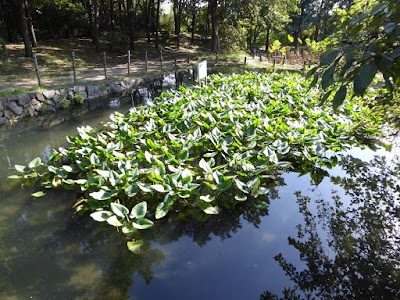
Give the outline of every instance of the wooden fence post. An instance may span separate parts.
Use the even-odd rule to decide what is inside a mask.
[[[218,54],[219,53],[216,53],[215,64],[218,64],[219,59]]]
[[[276,59],[277,58],[274,58],[273,63],[273,71],[275,71]]]
[[[36,54],[34,53],[32,54],[34,63],[37,76],[38,81],[38,85],[41,86],[41,81],[39,68]]]
[[[189,65],[190,61],[190,56],[188,56],[187,58],[187,62]]]
[[[174,61],[175,67],[176,70],[177,68],[177,60],[176,56]]]
[[[103,56],[104,70],[104,74],[106,80],[107,78],[107,64],[106,57],[106,53],[107,52],[103,51]]]
[[[131,57],[131,53],[129,49],[128,52],[128,76],[130,76],[130,71],[131,59],[130,61]]]
[[[286,61],[286,56],[283,57],[282,65],[284,65]]]
[[[247,57],[245,57],[244,60],[244,65],[246,65]]]
[[[262,54],[260,49],[259,53],[259,57],[261,63],[262,61]]]
[[[72,57],[73,73],[74,83],[75,85],[77,81],[76,74],[76,70],[75,57],[75,53],[76,52],[72,51]]]
[[[147,73],[148,69],[148,53],[146,49],[145,51],[145,70]]]

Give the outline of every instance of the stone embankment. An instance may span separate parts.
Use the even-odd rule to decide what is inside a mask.
[[[121,95],[125,92],[146,83],[159,80],[159,76],[145,78],[127,81],[120,81],[101,85],[75,86],[67,89],[51,90],[40,92],[30,93],[0,97],[0,126],[9,123],[14,123],[25,117],[32,116],[37,116],[41,114],[52,113],[58,110],[66,109],[72,106],[92,101],[99,98],[117,95]]]

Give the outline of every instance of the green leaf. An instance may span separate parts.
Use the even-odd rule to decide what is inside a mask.
[[[160,193],[164,193],[169,192],[169,189],[165,189],[167,188],[163,185],[159,184],[154,184],[156,185],[152,185],[150,186],[152,190],[154,190]]]
[[[99,165],[100,163],[100,161],[98,157],[95,153],[92,153],[90,157],[90,161],[92,165]]]
[[[143,201],[137,204],[133,207],[129,216],[132,219],[139,219],[144,218],[147,212],[147,202],[145,201]]]
[[[129,186],[125,189],[125,193],[130,197],[134,197],[140,190],[139,186],[135,183]]]
[[[334,80],[335,67],[334,65],[330,67],[324,72],[324,73],[322,77],[321,83],[323,91],[324,90],[326,90],[332,84]]]
[[[199,163],[199,166],[207,173],[212,173],[212,170],[209,164],[202,158]]]
[[[378,69],[374,61],[371,61],[370,63],[362,65],[362,66],[359,71],[359,72],[354,79],[354,91],[357,96],[363,96],[363,95],[365,91],[368,87],[377,73]]]
[[[127,209],[124,205],[117,203],[111,203],[110,206],[111,206],[111,210],[118,216],[123,217],[129,213],[128,207]]]
[[[47,194],[42,191],[37,191],[39,192],[36,192],[30,195],[36,198],[42,197],[43,196]]]
[[[218,207],[208,206],[210,207],[208,207],[202,210],[207,214],[211,214],[209,215],[215,214],[219,214],[219,210]]]
[[[290,43],[293,43],[294,41],[294,39],[289,33],[288,36],[287,36]]]
[[[32,160],[29,164],[29,168],[35,168],[41,165],[42,165],[40,157],[36,157],[36,158]]]
[[[146,229],[151,227],[155,224],[152,221],[144,218],[140,219],[136,220],[138,221],[132,223],[133,227],[137,229]]]
[[[249,194],[249,189],[246,184],[237,179],[234,180],[234,181],[238,189],[247,194],[248,192]]]
[[[23,175],[9,175],[8,178],[11,179],[19,179],[23,178]]]
[[[391,22],[387,24],[384,30],[385,33],[389,35],[390,34],[396,29],[397,25],[395,22]]]
[[[111,198],[111,194],[109,192],[102,190],[101,190],[97,192],[93,192],[89,194],[93,199],[97,200],[101,200],[101,201],[110,199]]]
[[[255,205],[256,208],[259,209],[264,209],[268,210],[269,206],[269,204],[264,201],[258,201]]]
[[[23,173],[27,172],[28,170],[29,172],[29,168],[27,166],[19,165],[15,165],[16,172],[17,171]]]
[[[215,200],[215,197],[213,196],[208,195],[204,196],[200,196],[200,198],[199,196],[200,200],[210,203],[208,202],[213,202],[211,201]]]
[[[168,212],[170,208],[173,204],[176,201],[177,197],[176,195],[171,195],[170,193],[165,196],[164,201],[159,204],[156,209],[155,218],[158,219],[159,219],[165,216]]]
[[[251,190],[251,196],[256,197],[258,196],[260,187],[260,180],[257,176],[255,182],[254,181],[254,179],[254,177],[252,182],[251,180],[251,185],[252,183],[253,185],[253,186]],[[253,182],[255,183],[253,184],[253,183]]]
[[[339,55],[340,51],[341,50],[335,49],[322,55],[320,59],[320,66],[328,65],[332,63],[336,58]]]
[[[149,139],[146,140],[146,145],[148,149],[153,149],[157,148],[156,144],[151,140]]]
[[[108,223],[113,226],[118,227],[122,226],[124,224],[121,221],[122,218],[115,215],[114,215],[110,217],[106,220],[107,222]]]
[[[91,214],[90,215],[95,221],[102,222],[107,221],[107,219],[113,215],[112,212],[102,210],[104,211],[98,211],[94,212]]]
[[[238,201],[242,202],[247,200],[247,196],[245,195],[235,195],[235,199]]]
[[[142,246],[143,246],[144,242],[141,240],[133,240],[135,241],[131,241],[127,242],[127,246],[130,251],[136,254],[139,254]]]
[[[347,94],[347,87],[344,85],[340,87],[340,88],[336,93],[333,99],[332,104],[334,110],[337,110],[340,105],[342,105],[343,102]]]
[[[223,182],[221,182],[218,186],[218,192],[222,193],[223,192],[230,188],[231,184],[232,186],[233,181],[230,179],[228,180],[227,180]]]

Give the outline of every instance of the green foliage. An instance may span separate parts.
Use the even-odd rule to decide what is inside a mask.
[[[400,2],[393,0],[375,2],[358,0],[348,12],[342,12],[342,19],[343,23],[338,31],[329,39],[330,45],[326,52],[322,54],[319,67],[314,69],[309,73],[322,78],[322,85],[327,93],[335,92],[337,86],[342,86],[340,93],[336,98],[335,103],[340,105],[344,93],[351,90],[355,96],[363,96],[373,80],[381,72],[385,85],[389,92],[384,96],[393,99],[399,94],[400,78]]]
[[[60,104],[62,109],[66,109],[65,110],[70,108],[71,106],[71,101],[67,99],[62,97],[60,100]]]
[[[74,96],[74,100],[77,104],[81,105],[84,104],[85,100],[85,99],[82,95],[78,94],[75,94]]]
[[[171,212],[212,215],[245,202],[259,209],[268,209],[268,196],[276,174],[292,167],[302,174],[311,173],[311,177],[317,185],[324,177],[323,167],[331,168],[335,163],[331,152],[344,150],[359,143],[352,135],[352,121],[357,121],[363,111],[356,113],[346,109],[336,116],[331,108],[318,106],[319,90],[309,88],[309,84],[299,75],[272,75],[248,74],[240,76],[215,75],[210,78],[208,86],[187,88],[168,94],[164,93],[155,101],[155,105],[130,109],[125,115],[116,112],[102,130],[97,131],[88,126],[79,128],[77,135],[67,137],[69,147],[56,150],[49,160],[49,165],[42,165],[41,160],[33,160],[28,167],[16,166],[20,178],[25,176],[40,177],[42,185],[46,188],[80,189],[83,196],[75,205],[77,212],[94,211],[91,215],[94,220],[106,222],[121,229],[123,233],[138,242],[137,229],[145,229],[153,225],[153,221],[164,217]],[[138,243],[128,244],[130,250],[137,251]],[[40,175],[36,169],[42,167]],[[149,212],[149,219],[144,217]]]

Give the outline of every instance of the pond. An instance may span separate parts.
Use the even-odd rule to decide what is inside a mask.
[[[60,190],[47,192],[46,196],[35,200],[31,197],[32,188],[27,186],[19,187],[18,183],[7,179],[8,175],[16,173],[12,168],[15,164],[27,164],[38,155],[45,162],[54,148],[66,145],[65,136],[74,134],[79,126],[88,125],[99,128],[114,110],[125,112],[134,103],[150,101],[163,87],[175,84],[173,75],[163,84],[138,91],[135,98],[127,97],[100,104],[97,108],[50,127],[39,127],[24,123],[1,131],[0,149],[0,299],[276,299],[273,294],[283,297],[283,291],[294,299],[294,289],[299,296],[316,295],[320,298],[362,298],[387,299],[400,297],[400,254],[399,246],[400,233],[398,196],[400,192],[398,177],[400,163],[395,157],[396,146],[392,152],[355,148],[342,154],[337,167],[327,170],[328,174],[317,186],[308,174],[301,176],[293,171],[277,175],[268,210],[256,210],[249,207],[225,211],[204,221],[185,221],[171,217],[165,218],[144,233],[144,244],[139,255],[130,252],[118,232],[106,224],[95,222],[87,215],[75,215],[72,206],[77,199],[74,193]]]

